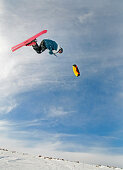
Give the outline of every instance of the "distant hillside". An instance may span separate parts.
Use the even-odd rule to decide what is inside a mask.
[[[0,149],[0,170],[121,170],[121,168],[113,167],[109,166],[95,165],[90,165],[82,163],[78,162],[80,161],[72,162],[74,161],[69,161],[62,159],[49,157],[45,157],[40,155],[36,156],[30,154],[24,153],[19,153],[15,151],[9,151],[6,149]]]

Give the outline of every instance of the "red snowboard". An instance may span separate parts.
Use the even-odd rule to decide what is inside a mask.
[[[44,30],[42,31],[30,38],[19,44],[14,46],[11,48],[12,52],[13,52],[18,49],[22,47],[27,45],[29,43],[34,40],[41,35],[48,32],[46,31],[48,30]]]

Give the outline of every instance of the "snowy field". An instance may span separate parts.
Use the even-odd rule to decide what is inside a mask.
[[[44,157],[40,155],[36,156],[30,154],[24,153],[19,153],[15,151],[9,151],[5,149],[0,149],[0,170],[121,170],[120,168],[107,166],[97,165],[90,165],[78,162],[71,162],[63,159],[59,159],[48,157]]]

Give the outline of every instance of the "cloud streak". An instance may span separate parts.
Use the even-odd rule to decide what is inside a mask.
[[[64,116],[71,113],[72,112],[74,111],[66,111],[61,107],[54,107],[52,106],[49,110],[49,114],[47,114],[51,117],[57,117]]]

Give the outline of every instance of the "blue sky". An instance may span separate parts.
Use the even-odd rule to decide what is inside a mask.
[[[123,167],[123,105],[123,59],[122,55],[123,33],[123,4],[122,0],[117,1],[113,0],[85,0],[75,0],[62,1],[56,0],[37,0],[33,1],[19,0],[4,1],[0,0],[0,61],[0,147],[4,147],[17,150],[56,156],[63,157],[67,159],[78,159],[90,163],[110,164]],[[49,31],[38,38],[38,43],[44,38],[53,39],[64,48],[64,53],[57,58],[51,55],[46,51],[39,55],[30,47],[24,47],[13,53],[10,48],[44,29]],[[80,70],[81,76],[75,77],[72,70],[72,64],[77,64]]]

